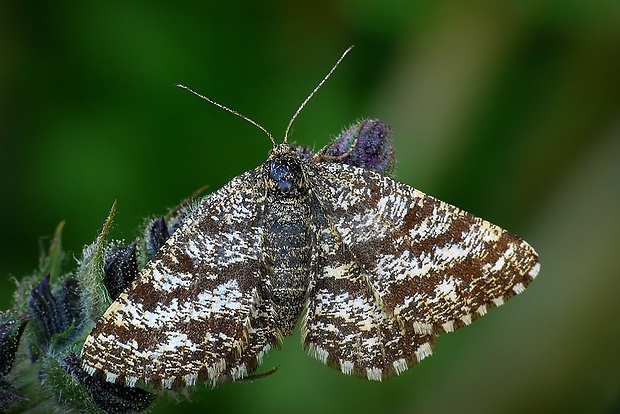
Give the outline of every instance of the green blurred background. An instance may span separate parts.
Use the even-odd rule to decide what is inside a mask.
[[[524,237],[538,250],[543,265],[539,278],[526,292],[466,329],[441,337],[435,355],[399,377],[383,383],[372,383],[342,375],[304,354],[297,333],[266,358],[263,371],[279,365],[281,370],[267,379],[210,390],[198,387],[188,403],[162,398],[152,412],[300,413],[527,412],[620,412],[620,1],[551,1],[387,2],[378,0],[185,2],[123,1],[88,3],[68,0],[55,2],[3,1],[0,10],[0,303],[9,308],[14,276],[30,273],[38,264],[40,237],[50,237],[58,221],[65,220],[64,245],[76,257],[94,239],[114,199],[119,201],[114,236],[132,240],[144,216],[162,213],[205,183],[215,190],[237,174],[264,162],[271,144],[259,130],[173,86],[182,82],[262,123],[279,140],[292,113],[349,44],[356,47],[295,122],[292,140],[319,148],[356,118],[377,117],[392,125],[397,153],[397,179],[487,219]]]

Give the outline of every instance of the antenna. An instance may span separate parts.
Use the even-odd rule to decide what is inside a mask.
[[[228,112],[241,118],[259,128],[269,137],[274,149],[278,146],[277,145],[271,133],[265,129],[262,125],[237,111],[215,101],[201,94],[182,84],[176,84],[175,86],[186,90],[198,97]],[[284,143],[288,145],[288,137],[292,124],[302,110],[308,102],[323,85],[339,65],[347,54],[348,54],[354,46],[350,46],[341,56],[327,74],[302,103],[291,118],[285,131],[284,139]]]
[[[220,108],[241,118],[257,127],[263,131],[269,138],[274,148],[277,146],[275,141],[273,137],[269,131],[268,131],[261,125],[255,121],[237,111],[232,109],[213,100],[199,93],[184,85],[180,84],[176,84],[177,87],[184,89],[190,92],[200,98]]]
[[[351,50],[354,46],[350,46],[341,56],[335,64],[327,74],[308,96],[302,103],[294,114],[289,123],[285,131],[284,139],[284,143],[288,143],[288,137],[291,126],[294,121],[304,107],[307,103],[322,86],[327,80],[338,66],[344,58]]]

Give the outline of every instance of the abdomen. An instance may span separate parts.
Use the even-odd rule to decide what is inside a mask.
[[[294,329],[305,303],[309,280],[311,248],[310,217],[310,209],[307,196],[288,200],[274,200],[268,204],[265,216],[266,231],[264,238],[264,246],[270,268],[271,299],[283,334],[290,335]]]

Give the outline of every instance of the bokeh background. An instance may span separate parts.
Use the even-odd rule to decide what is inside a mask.
[[[476,1],[419,2],[378,0],[183,2],[132,1],[86,2],[68,0],[55,2],[5,1],[0,4],[0,306],[9,308],[14,278],[36,269],[41,241],[50,236],[58,222],[65,219],[64,246],[77,258],[98,233],[114,199],[118,204],[114,237],[132,240],[144,216],[162,213],[205,184],[215,190],[239,173],[263,163],[271,144],[255,127],[173,86],[181,82],[255,119],[280,139],[294,110],[350,44],[356,47],[295,122],[292,140],[319,148],[346,125],[362,117],[379,117],[392,126],[397,154],[397,179],[487,219],[524,237],[538,250],[543,265],[539,278],[526,292],[464,330],[441,337],[435,355],[399,377],[383,383],[371,383],[340,374],[303,353],[298,332],[267,357],[262,370],[281,366],[274,376],[252,383],[233,384],[213,391],[199,386],[188,402],[161,398],[151,412],[268,413],[561,412],[619,412],[620,404],[620,1]]]

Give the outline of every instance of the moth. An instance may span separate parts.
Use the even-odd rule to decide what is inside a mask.
[[[431,354],[436,335],[463,327],[526,288],[539,272],[538,256],[528,243],[497,226],[395,180],[368,166],[346,160],[360,144],[355,138],[348,149],[334,155],[324,151],[310,155],[288,144],[288,131],[297,114],[333,72],[350,48],[304,101],[290,121],[282,144],[278,144],[262,126],[238,113],[184,87],[204,99],[251,122],[266,132],[274,145],[266,162],[253,170],[241,174],[220,189],[204,197],[125,291],[111,304],[84,343],[81,356],[84,369],[92,375],[101,375],[108,381],[134,386],[140,381],[161,388],[187,387],[203,381],[215,385],[245,378],[256,370],[266,352],[292,332],[301,317],[302,344],[310,354],[341,372],[379,381],[400,373]]]

